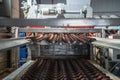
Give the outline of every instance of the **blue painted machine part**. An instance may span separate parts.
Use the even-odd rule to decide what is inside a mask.
[[[26,54],[26,48],[20,48],[20,59],[26,59],[27,55]]]
[[[27,52],[26,45],[22,45],[20,48],[20,66],[21,66],[25,63],[26,63],[27,56]],[[20,32],[19,37],[25,37],[25,33],[21,33]]]

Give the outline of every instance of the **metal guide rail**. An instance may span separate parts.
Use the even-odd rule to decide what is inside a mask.
[[[28,67],[24,65],[23,64],[24,68],[19,68],[19,73],[20,74],[12,74],[14,73],[18,71],[18,70],[17,70],[5,78],[4,80],[9,80],[7,79],[12,80],[37,80],[35,79],[39,80],[43,79],[52,80],[64,80],[62,79],[70,80],[74,79],[75,80],[112,80],[110,79],[115,80],[119,80],[119,78],[113,75],[99,66],[99,68],[97,65],[93,64],[93,62],[82,59],[76,58],[62,58],[58,59],[48,58],[50,59],[46,58],[39,58],[36,62],[35,61],[33,65],[28,68]],[[25,70],[25,66],[26,68],[28,70]],[[11,76],[15,76],[13,77],[11,79]]]
[[[34,64],[34,61],[30,60],[32,61],[29,61],[22,66],[18,69],[13,72],[3,79],[4,80],[14,80],[16,76],[20,75],[18,74],[24,74],[20,72],[25,71],[27,70],[25,69],[27,69],[32,65]]]
[[[99,38],[93,37],[97,40],[91,43],[94,45],[99,46],[107,48],[118,49],[120,49],[120,40],[118,39],[109,39],[103,38]]]
[[[26,44],[28,44],[32,41],[30,39],[20,38],[13,38],[9,39],[1,39],[0,42],[0,50],[10,49],[11,48],[20,46]]]
[[[56,27],[61,26],[102,26],[100,27],[105,26],[119,26],[120,24],[120,19],[118,18],[104,19],[95,19],[92,18],[88,19],[0,19],[0,27],[15,26],[23,27],[26,26],[52,26]]]
[[[48,33],[86,33],[93,32],[93,33],[97,32],[101,33],[102,31],[102,29],[86,29],[72,28],[47,28],[43,29],[35,28],[19,28],[19,32],[35,32]]]
[[[108,71],[103,68],[99,65],[93,61],[88,61],[97,68],[108,76],[111,76],[109,77],[113,80],[120,80],[120,78],[114,75]]]

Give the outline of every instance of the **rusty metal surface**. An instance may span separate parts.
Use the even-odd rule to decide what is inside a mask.
[[[87,60],[83,59],[75,58],[71,58],[55,59],[52,58],[46,59],[39,58],[34,65],[30,67],[26,73],[22,76],[20,80],[111,80],[110,77],[109,77],[101,71],[95,67],[90,63]]]
[[[21,74],[22,75],[25,73],[26,69],[27,69],[32,65],[34,64],[34,61],[29,61],[22,66],[10,74],[6,77],[1,80],[19,80],[15,78],[19,78]],[[25,72],[22,72],[23,71]]]

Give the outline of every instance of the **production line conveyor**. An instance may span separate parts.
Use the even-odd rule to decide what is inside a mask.
[[[37,80],[45,79],[43,80],[111,80],[110,77],[106,76],[106,75],[96,68],[91,64],[87,61],[83,59],[79,59],[75,58],[76,59],[38,59],[33,66],[29,68],[29,70],[24,74],[25,75],[21,77],[21,80],[30,80],[30,79],[34,80],[38,79]]]
[[[39,58],[35,61],[31,61],[25,64],[20,68],[2,80],[119,80],[119,78],[118,78],[102,68],[94,63],[88,60],[83,59],[78,57],[79,56],[75,57],[71,56],[73,57],[67,57],[51,58],[52,57],[46,58]]]

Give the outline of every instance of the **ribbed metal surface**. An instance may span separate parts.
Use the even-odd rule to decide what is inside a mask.
[[[30,67],[26,73],[25,72],[24,76],[21,77],[21,80],[111,80],[110,78],[103,73],[98,69],[96,68],[86,60],[82,59],[72,58],[68,58],[66,59],[38,59],[34,65]]]
[[[94,38],[90,38],[88,37],[84,34],[80,34],[66,33],[47,33],[43,34],[45,33],[39,33],[34,39],[32,36],[32,38],[29,36],[33,34],[31,32],[30,35],[28,33],[27,38],[30,38],[34,41],[39,41],[39,42],[43,40],[44,40],[50,43],[60,43],[58,44],[65,43],[72,43],[73,44],[78,42],[85,43],[95,41],[95,39]]]

